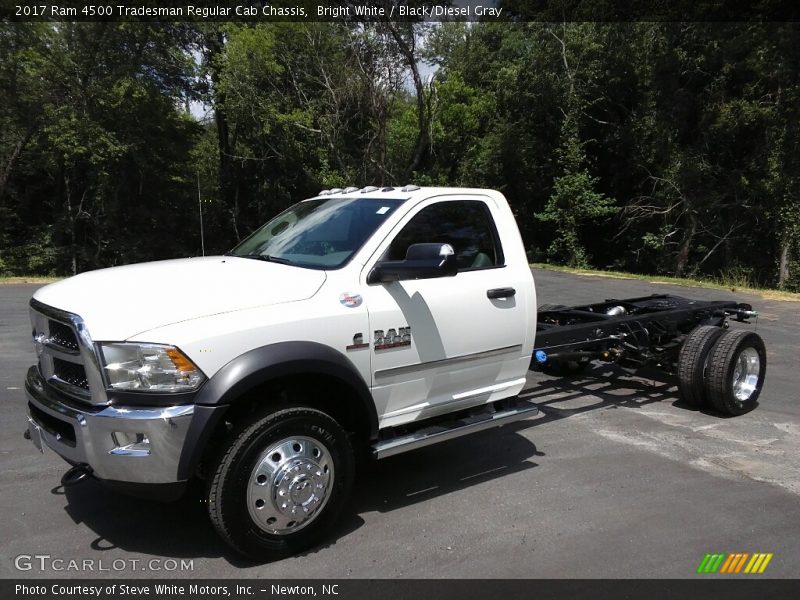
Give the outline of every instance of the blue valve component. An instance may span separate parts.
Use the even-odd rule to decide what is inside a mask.
[[[538,363],[543,364],[547,362],[548,358],[547,353],[542,350],[537,350],[534,354],[535,359]]]

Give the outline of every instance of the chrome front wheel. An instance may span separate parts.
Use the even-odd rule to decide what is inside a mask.
[[[247,497],[248,510],[253,521],[263,530],[274,535],[285,535],[298,531],[311,523],[321,512],[328,500],[330,491],[334,481],[334,467],[330,452],[320,441],[308,437],[294,436],[280,440],[262,452],[250,474]]]

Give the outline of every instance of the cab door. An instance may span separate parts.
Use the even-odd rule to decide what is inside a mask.
[[[382,427],[397,425],[516,394],[522,388],[527,364],[522,356],[527,320],[525,301],[516,295],[532,287],[530,270],[513,270],[507,266],[495,223],[495,215],[499,209],[492,198],[481,196],[441,197],[424,201],[403,219],[366,265],[362,274],[371,335],[370,346],[373,393]],[[409,246],[416,243],[449,243],[455,252],[459,270],[456,276],[382,283],[366,285],[366,275],[379,260],[403,260]]]

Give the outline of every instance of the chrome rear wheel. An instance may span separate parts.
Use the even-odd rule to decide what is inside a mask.
[[[740,353],[732,375],[732,381],[733,393],[738,401],[743,402],[749,399],[758,388],[761,362],[757,350],[752,347],[747,347]]]
[[[705,392],[712,406],[720,412],[733,416],[744,414],[755,408],[764,384],[767,362],[766,348],[763,339],[755,332],[742,329],[726,330],[709,354],[705,372]]]

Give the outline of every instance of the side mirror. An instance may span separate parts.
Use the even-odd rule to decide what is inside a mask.
[[[425,279],[452,276],[456,275],[458,270],[454,250],[450,244],[426,243],[420,243],[409,246],[405,260],[399,261],[385,261],[377,263],[368,275],[367,283],[371,284],[376,283],[416,279]]]

